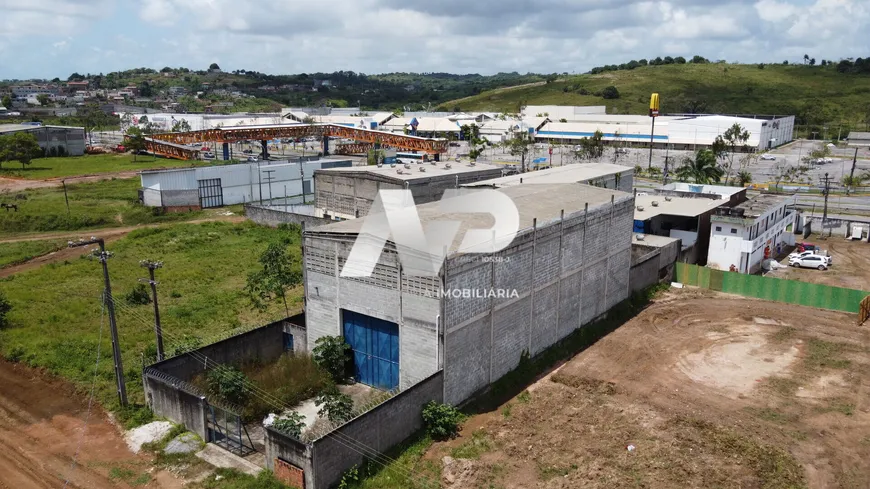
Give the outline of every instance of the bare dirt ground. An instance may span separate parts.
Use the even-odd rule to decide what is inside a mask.
[[[856,326],[853,315],[759,301],[688,289],[670,291],[636,317],[495,411],[470,418],[458,439],[434,445],[425,457],[444,462],[442,487],[529,488],[802,488],[868,488],[870,483],[870,329]]]
[[[97,405],[93,405],[85,437],[81,437],[87,415],[87,400],[76,394],[68,384],[48,377],[28,368],[0,360],[0,463],[0,489],[38,489],[59,488],[102,489],[136,487],[175,489],[182,487],[181,481],[166,472],[150,470],[151,462],[146,455],[135,455],[129,451],[117,427],[111,423],[103,410]],[[130,474],[130,484],[120,479],[118,474]],[[73,457],[78,449],[77,465],[72,466]]]
[[[864,242],[847,240],[841,237],[834,237],[821,239],[816,235],[811,235],[806,241],[828,250],[833,259],[833,266],[824,272],[814,269],[792,268],[777,270],[767,276],[790,279],[813,283],[863,290],[870,290],[870,244]],[[787,257],[780,262],[786,266],[789,262]]]
[[[8,177],[0,177],[0,192],[15,192],[31,189],[62,186],[62,181],[71,184],[92,182],[117,178],[133,178],[139,175],[141,170],[127,171],[97,174],[38,180]]]

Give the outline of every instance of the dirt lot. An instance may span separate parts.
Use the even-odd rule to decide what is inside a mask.
[[[870,290],[870,244],[865,242],[846,240],[841,237],[834,237],[821,239],[816,235],[811,235],[806,241],[828,250],[833,259],[833,264],[830,269],[823,271],[813,269],[791,268],[773,271],[769,276],[861,290]],[[785,258],[781,263],[787,266],[789,258]]]
[[[442,476],[444,487],[527,488],[816,488],[870,488],[870,409],[867,393],[870,382],[870,326],[858,327],[851,315],[720,295],[707,291],[685,289],[670,291],[639,315],[497,410],[469,419],[460,438],[433,446],[426,458],[446,462]]]
[[[38,489],[59,488],[102,489],[135,487],[174,489],[182,487],[181,482],[168,473],[152,471],[149,459],[130,452],[118,430],[97,405],[93,406],[85,437],[81,438],[87,412],[87,403],[66,384],[46,377],[32,370],[0,359],[0,489]],[[78,448],[78,463],[73,467],[71,462]]]

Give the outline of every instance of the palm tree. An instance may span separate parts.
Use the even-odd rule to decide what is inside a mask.
[[[750,172],[746,171],[740,171],[737,175],[738,185],[742,187],[752,182],[752,176]]]
[[[698,184],[702,184],[719,183],[725,172],[719,165],[715,155],[710,149],[697,150],[694,158],[688,157],[684,159],[682,165],[675,172],[677,179],[684,181],[692,181]]]

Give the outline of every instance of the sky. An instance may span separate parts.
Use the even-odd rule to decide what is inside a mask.
[[[325,72],[347,70],[369,74],[391,72],[438,72],[491,74],[496,72],[581,73],[599,65],[624,63],[632,59],[701,55],[712,60],[724,59],[733,62],[802,62],[804,53],[819,60],[870,56],[870,2],[866,0],[680,0],[658,1],[618,0],[287,0],[0,0],[0,79],[66,78],[73,72],[97,74],[139,67],[160,69],[166,66],[205,70],[213,61],[226,71],[241,69],[274,74]]]

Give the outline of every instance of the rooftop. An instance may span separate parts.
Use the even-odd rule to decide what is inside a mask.
[[[665,247],[678,240],[677,238],[673,238],[662,236],[637,233],[632,234],[632,244],[637,245],[658,248]],[[643,240],[638,239],[638,235],[643,235]]]
[[[468,163],[444,162],[439,162],[435,164],[418,163],[410,165],[410,170],[400,163],[394,166],[386,165],[380,167],[368,165],[317,170],[316,174],[340,175],[354,177],[363,175],[376,176],[403,181],[410,181],[435,177],[485,171],[500,171],[504,169],[500,166],[478,163],[473,166]],[[446,168],[446,163],[450,163],[450,168]]]
[[[587,163],[583,164],[577,163],[531,172],[524,173],[471,183],[462,185],[468,187],[490,186],[500,188],[523,184],[546,184],[586,182],[593,179],[609,175],[627,172],[633,172],[633,168],[624,166],[606,163]]]
[[[7,133],[38,129],[43,128],[66,129],[74,129],[83,130],[82,127],[65,126],[51,125],[40,125],[18,124],[2,124],[0,127],[0,133]]]
[[[560,220],[562,210],[566,216],[578,212],[582,212],[588,203],[590,210],[602,206],[610,204],[612,200],[618,202],[632,199],[631,194],[577,183],[564,183],[508,187],[496,190],[507,195],[514,203],[519,214],[519,230],[532,228],[536,218],[538,226]],[[488,213],[451,213],[442,211],[440,207],[443,200],[415,206],[425,231],[426,225],[439,221],[456,221],[460,223],[459,229],[450,247],[451,252],[458,252],[460,243],[469,229],[487,229],[493,225],[493,217]],[[363,218],[343,221],[315,228],[312,234],[358,234],[367,220],[377,215],[371,214]],[[484,192],[493,190],[468,189],[467,192]]]
[[[723,204],[722,200],[702,199],[683,197],[669,197],[658,195],[637,195],[635,198],[635,206],[634,219],[644,221],[660,215],[670,215],[686,217],[694,217],[699,216],[716,208]],[[654,201],[658,205],[653,205]]]
[[[740,187],[713,185],[694,184],[683,182],[674,182],[663,186],[658,190],[667,191],[686,192],[704,194],[713,194],[718,195],[724,199],[728,199],[733,195],[745,190],[745,188]]]
[[[742,209],[743,213],[742,218],[747,219],[753,219],[763,215],[774,208],[779,206],[793,199],[793,197],[773,194],[760,194],[734,207],[733,207],[731,215],[734,215],[733,209]]]
[[[847,140],[848,140],[850,144],[860,143],[865,144],[870,140],[870,132],[863,132],[851,131],[848,136]]]

